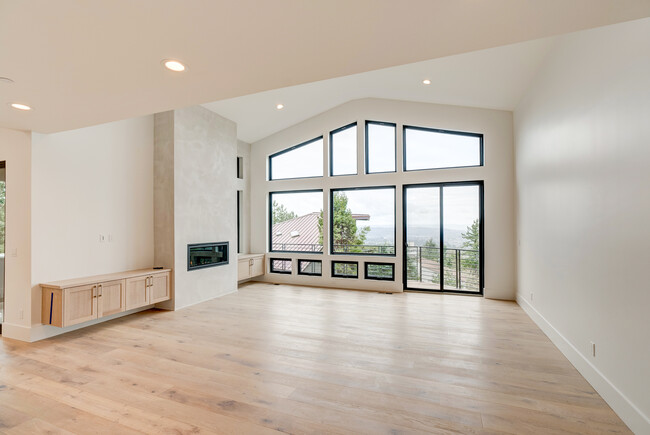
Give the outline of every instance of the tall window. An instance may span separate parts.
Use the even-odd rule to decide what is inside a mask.
[[[270,180],[290,179],[300,178],[319,177],[323,177],[323,139],[322,136],[287,149],[274,154],[269,157],[269,176]]]
[[[416,170],[479,166],[483,165],[483,138],[480,134],[457,132],[405,126],[404,131],[404,171]]]
[[[357,175],[357,124],[354,123],[330,132],[330,152],[331,160],[330,175],[334,176],[343,175]]]
[[[277,252],[313,252],[322,253],[323,249],[322,224],[322,215],[323,197],[322,190],[311,190],[309,191],[275,192],[269,194],[270,216],[270,250]]]
[[[396,125],[391,123],[366,121],[366,173],[396,172]]]
[[[341,189],[331,189],[331,207],[330,220],[332,253],[339,254],[395,255],[395,187],[390,187]]]

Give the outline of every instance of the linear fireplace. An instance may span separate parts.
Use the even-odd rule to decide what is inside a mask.
[[[216,243],[188,244],[188,271],[203,268],[211,267],[228,264],[229,262],[229,242],[218,242]]]

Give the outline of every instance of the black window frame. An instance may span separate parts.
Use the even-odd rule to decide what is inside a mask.
[[[281,274],[292,275],[293,273],[293,260],[290,258],[270,258],[269,263],[269,271],[270,273]],[[289,261],[291,265],[291,270],[274,270],[273,266],[274,262],[275,261]]]
[[[397,171],[397,129],[397,124],[389,122],[377,121],[365,120],[364,142],[365,146],[364,145],[365,173],[366,175],[377,174],[396,173]],[[394,127],[395,131],[394,146],[394,170],[390,171],[369,172],[369,141],[368,128],[370,124],[389,126]]]
[[[321,260],[320,260],[298,259],[298,262],[297,275],[312,276],[322,276],[322,260]],[[316,263],[320,263],[321,265],[321,272],[319,273],[312,273],[302,272],[301,263],[304,263],[302,262]]]
[[[391,281],[395,281],[395,264],[393,263],[368,262],[364,262],[364,279],[369,280]],[[380,277],[373,277],[369,276],[368,271],[368,265],[383,266],[391,266],[392,274],[390,278]]]
[[[286,149],[280,151],[275,153],[268,156],[269,181],[276,181],[293,180],[300,179],[319,178],[323,178],[324,174],[312,176],[300,177],[283,178],[277,179],[273,179],[272,159],[283,154],[293,151],[297,149],[308,145],[319,140],[323,141],[324,137],[322,135],[315,138],[305,141]],[[321,148],[321,153],[323,151]]]
[[[273,253],[288,253],[315,254],[322,255],[325,249],[323,245],[321,251],[302,251],[280,250],[274,250],[273,247],[273,195],[276,194],[305,193],[321,192],[321,199],[324,192],[323,189],[306,189],[304,190],[298,190],[276,191],[269,192],[268,195],[269,200],[268,207],[268,252]]]
[[[331,277],[334,278],[357,279],[358,279],[359,275],[359,262],[357,261],[340,261],[335,260],[331,261]],[[356,265],[357,268],[355,276],[343,275],[335,274],[336,264],[341,264]]]
[[[407,231],[407,209],[405,199],[407,190],[412,187],[440,187],[440,214],[444,213],[444,194],[442,190],[444,187],[463,186],[478,186],[479,190],[479,263],[480,267],[479,282],[479,292],[453,289],[447,290],[444,286],[444,268],[441,277],[441,289],[424,289],[408,287],[407,264],[407,249],[403,250],[402,256],[403,290],[409,291],[457,294],[465,294],[479,296],[484,296],[485,278],[485,236],[484,232],[485,224],[485,195],[484,180],[472,180],[468,181],[422,183],[404,184],[402,187],[402,226],[403,246],[407,246],[407,240],[408,236]],[[440,239],[441,249],[444,249],[444,219],[440,219]]]
[[[397,207],[396,209],[397,201],[396,194],[397,190],[395,185],[384,185],[382,186],[368,186],[360,187],[338,188],[334,188],[330,189],[329,208],[329,242],[330,254],[335,255],[371,256],[390,257],[396,257],[397,249],[397,241],[396,237],[397,227]],[[333,235],[334,229],[333,221],[334,211],[333,209],[334,205],[334,193],[341,191],[366,190],[380,190],[383,189],[393,189],[394,203],[393,201],[394,235],[394,254],[368,253],[353,253],[335,252],[334,247],[334,239]]]
[[[358,127],[358,123],[356,121],[336,129],[329,132],[329,176],[332,177],[349,176],[353,176],[358,175],[358,158],[357,160],[358,153],[358,135],[355,139],[355,152],[357,152],[355,156],[356,165],[354,173],[346,174],[339,174],[335,175],[333,172],[333,139],[334,134],[339,133],[353,127]]]
[[[431,171],[448,169],[471,168],[484,167],[484,135],[481,133],[477,133],[461,131],[449,130],[435,128],[407,125],[403,125],[402,128],[403,168],[403,172]],[[408,129],[424,131],[445,134],[474,137],[479,138],[480,142],[479,151],[480,155],[479,157],[480,163],[477,165],[451,166],[435,168],[407,169],[407,148],[406,133]]]

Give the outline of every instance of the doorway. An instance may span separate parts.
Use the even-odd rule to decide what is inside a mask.
[[[483,295],[483,181],[461,182],[409,185],[404,187],[404,290],[416,290],[478,294]]]

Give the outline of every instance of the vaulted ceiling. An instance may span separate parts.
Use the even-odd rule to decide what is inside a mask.
[[[485,49],[650,16],[650,0],[411,0],[400,2],[392,0],[236,0],[112,0],[108,1],[46,0],[17,1],[0,0],[0,76],[12,79],[13,83],[0,82],[0,126],[44,132],[60,131],[280,88]],[[188,71],[174,74],[161,68],[161,59],[178,58],[187,64]],[[12,102],[29,104],[34,110],[22,113],[9,107]]]

